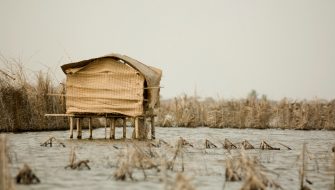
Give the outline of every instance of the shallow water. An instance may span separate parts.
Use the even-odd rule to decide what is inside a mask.
[[[334,156],[330,149],[335,143],[335,131],[305,131],[283,130],[225,129],[199,128],[156,128],[156,135],[158,139],[163,139],[174,146],[179,137],[183,137],[195,146],[186,148],[184,157],[185,165],[185,174],[196,189],[224,189],[240,189],[242,182],[225,182],[225,166],[224,161],[229,155],[227,151],[223,149],[221,144],[226,137],[236,144],[246,139],[257,148],[261,140],[265,140],[275,147],[280,147],[282,150],[262,150],[258,149],[245,151],[249,155],[256,156],[265,167],[270,171],[268,175],[277,182],[285,189],[299,189],[299,169],[301,162],[298,158],[302,151],[303,143],[307,143],[308,156],[307,163],[307,178],[314,183],[309,186],[313,189],[330,189],[334,183],[334,168],[333,164]],[[28,163],[41,181],[41,184],[28,186],[18,185],[16,189],[94,189],[98,190],[107,189],[164,189],[166,183],[162,182],[163,177],[162,172],[147,171],[148,178],[144,181],[141,171],[135,172],[136,182],[130,181],[117,181],[112,177],[118,157],[128,144],[121,140],[113,141],[103,139],[105,130],[101,128],[94,130],[93,136],[98,140],[88,140],[88,131],[83,131],[83,140],[68,139],[68,131],[36,132],[32,132],[17,134],[8,134],[8,138],[11,152],[12,163],[11,168],[13,176],[18,173],[19,169],[24,163]],[[91,170],[65,170],[64,168],[69,162],[69,155],[73,146],[75,149],[77,158],[81,160],[88,159]],[[43,147],[39,145],[52,136],[66,144],[65,148],[55,144],[51,147]],[[220,147],[216,149],[204,149],[204,142],[207,138]],[[176,172],[170,172],[168,180],[174,181]],[[117,127],[116,137],[121,138],[122,129]],[[288,145],[293,150],[289,150],[278,144],[278,142]],[[165,154],[163,148],[154,148],[161,154]],[[128,139],[133,128],[127,128]],[[175,169],[180,171],[180,165],[176,165]],[[233,150],[232,154],[236,153],[240,150]]]

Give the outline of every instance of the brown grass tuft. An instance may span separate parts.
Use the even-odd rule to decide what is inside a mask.
[[[36,184],[40,183],[40,179],[35,175],[30,167],[26,164],[24,164],[24,165],[19,172],[16,177],[16,183],[21,184],[29,185],[30,184]]]

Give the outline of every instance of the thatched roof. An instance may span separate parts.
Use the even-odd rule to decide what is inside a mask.
[[[61,66],[62,69],[65,74],[67,74],[66,70],[74,68],[79,68],[84,67],[90,63],[96,60],[106,58],[111,58],[117,60],[121,60],[141,73],[144,77],[147,83],[148,88],[149,102],[149,107],[153,108],[158,103],[159,99],[159,86],[162,74],[162,72],[160,69],[149,66],[146,65],[136,60],[125,55],[117,54],[113,53],[104,56],[81,61],[67,64]]]

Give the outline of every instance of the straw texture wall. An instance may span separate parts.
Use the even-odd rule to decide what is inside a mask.
[[[143,95],[144,91],[144,83],[145,79],[143,75],[135,69],[124,63],[109,57],[98,59],[96,59],[82,67],[70,68],[66,70],[67,76],[66,88],[67,92],[66,93],[67,101],[66,103],[67,113],[117,113],[132,116],[137,116],[143,114],[143,103],[144,99]]]

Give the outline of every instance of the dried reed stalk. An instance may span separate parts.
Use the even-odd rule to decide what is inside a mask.
[[[280,150],[280,148],[276,148],[268,144],[266,141],[262,140],[260,144],[260,149],[265,150]]]
[[[49,73],[37,72],[39,73],[29,73],[24,68],[20,62],[13,62],[5,60],[7,64],[10,75],[15,75],[15,80],[10,79],[0,74],[0,115],[2,115],[0,121],[2,124],[0,127],[0,131],[13,131],[17,132],[22,131],[52,130],[57,129],[65,129],[67,121],[63,118],[59,118],[50,120],[44,117],[44,113],[65,113],[65,99],[62,97],[53,97],[46,95],[49,93],[63,93],[65,90],[62,85],[57,86],[53,84],[53,81]]]
[[[335,130],[335,100],[329,101],[321,100],[299,101],[293,101],[285,98],[280,101],[270,101],[264,96],[260,98],[253,96],[249,96],[245,99],[235,100],[216,100],[209,98],[203,100],[185,95],[181,97],[177,97],[172,100],[165,100],[161,101],[161,107],[158,113],[158,122],[160,126],[169,127],[173,126],[186,127],[208,126],[211,127],[224,128],[228,127],[237,128],[257,128],[261,129],[270,128],[300,129],[300,130],[321,129]]]
[[[308,182],[307,178],[305,177],[306,173],[305,175],[306,168],[306,164],[305,161],[306,163],[305,155],[307,151],[306,143],[304,143],[303,146],[301,157],[302,163],[301,167],[299,171],[300,177],[299,175],[300,183],[300,189],[303,190],[310,190],[310,188],[308,186],[304,185],[304,181],[306,180]]]
[[[24,164],[24,165],[19,172],[16,177],[16,183],[21,184],[29,185],[30,184],[36,184],[40,183],[40,179],[35,175],[30,167],[26,164]]]
[[[0,190],[14,190],[15,188],[10,174],[8,156],[6,141],[6,136],[4,135],[0,135]]]
[[[254,147],[249,141],[245,140],[244,141],[243,140],[241,144],[242,146],[245,150],[250,149],[254,149]]]
[[[190,181],[185,175],[181,173],[177,173],[175,181],[173,184],[171,189],[176,190],[195,190],[195,189],[192,185]]]
[[[61,142],[54,137],[50,137],[49,139],[42,143],[41,142],[41,146],[45,146],[45,147],[49,146],[52,147],[53,143],[53,141],[56,141],[60,146],[65,147],[66,147],[64,143]]]
[[[89,170],[91,169],[89,165],[88,166],[89,160],[81,160],[77,161],[76,158],[75,149],[73,148],[72,147],[69,158],[69,163],[70,161],[69,165],[65,166],[65,169],[69,168],[73,170],[76,169],[80,169],[87,168]]]
[[[275,189],[281,189],[281,186],[276,182],[267,176],[266,173],[265,167],[263,166],[254,158],[253,159],[246,155],[243,149],[242,148],[241,154],[238,158],[230,159],[226,160],[226,181],[236,181],[243,180],[243,184],[241,189],[246,190],[263,190],[267,188],[268,187],[272,187]]]
[[[138,169],[142,171],[145,180],[147,178],[147,174],[146,174],[145,170],[151,169],[155,169],[160,172],[158,161],[154,159],[156,157],[157,153],[154,152],[151,148],[150,143],[148,147],[150,149],[147,151],[143,149],[135,144],[131,145],[133,146],[128,146],[121,156],[120,154],[121,159],[118,161],[117,168],[113,175],[116,180],[125,180],[128,178],[132,180],[135,180],[132,175],[135,169]]]
[[[207,139],[205,141],[205,147],[206,149],[217,148],[217,146],[213,143]]]
[[[233,144],[230,140],[226,139],[224,141],[223,148],[226,149],[230,150],[231,149],[237,149],[237,146]]]

